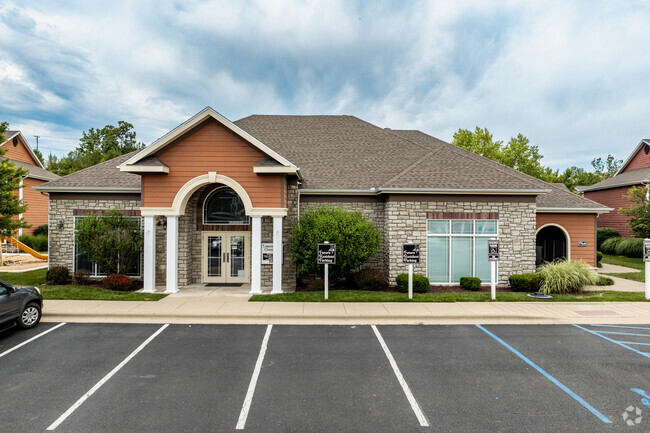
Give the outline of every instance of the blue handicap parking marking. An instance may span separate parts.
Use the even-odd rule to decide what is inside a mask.
[[[634,345],[641,345],[645,350],[645,346],[650,346],[650,334],[641,334],[612,331],[606,331],[589,329],[579,325],[575,324],[573,326],[597,336],[627,349],[647,358],[650,358],[650,352],[646,352],[631,346]],[[612,338],[603,334],[608,334],[614,336],[618,335],[633,336],[648,337],[648,343],[640,342],[634,342]],[[609,327],[621,327],[623,326],[607,325]],[[640,328],[636,327],[635,329],[650,329],[650,328]],[[590,325],[593,327],[602,325]]]

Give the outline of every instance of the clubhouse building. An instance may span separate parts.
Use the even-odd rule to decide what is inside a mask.
[[[498,283],[505,284],[511,273],[534,272],[537,263],[564,257],[596,265],[596,216],[611,209],[574,194],[563,185],[546,183],[418,131],[384,129],[352,116],[277,116],[255,115],[232,122],[208,107],[142,150],[122,156],[36,187],[49,195],[49,263],[101,276],[101,269],[74,245],[75,222],[87,215],[117,209],[128,216],[140,219],[144,228],[143,263],[127,273],[143,279],[144,289],[174,292],[188,285],[250,285],[251,293],[293,291],[296,286],[295,265],[288,253],[290,233],[304,210],[326,204],[360,212],[376,225],[383,238],[379,253],[368,263],[382,270],[393,284],[397,275],[406,271],[401,256],[401,244],[408,242],[420,243],[423,256],[414,271],[428,276],[433,284],[457,284],[462,276],[476,276],[489,284],[490,268],[487,259],[487,240],[499,239],[501,256],[498,266]]]

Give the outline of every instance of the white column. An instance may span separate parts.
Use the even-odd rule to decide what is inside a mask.
[[[24,196],[24,191],[23,193],[24,187],[24,179],[22,179],[20,180],[19,197],[20,202],[21,200],[21,205],[24,203],[22,203]],[[23,228],[21,227],[18,232],[18,237],[22,236],[23,232]],[[23,213],[19,214],[19,219],[22,219],[23,217]]]
[[[274,216],[273,219],[273,278],[272,293],[282,293],[282,263],[283,259],[282,242],[282,227],[283,217],[279,216]]]
[[[143,292],[151,293],[155,292],[155,273],[156,239],[155,216],[144,216],[144,263],[143,286]]]
[[[261,293],[261,216],[252,216],[251,251],[251,289],[250,293],[255,294]]]
[[[174,293],[178,292],[178,216],[167,216],[167,239],[166,282],[166,293]]]

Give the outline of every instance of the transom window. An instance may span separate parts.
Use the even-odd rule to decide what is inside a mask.
[[[216,224],[225,225],[230,224],[245,225],[249,224],[249,218],[246,214],[244,204],[236,192],[227,186],[217,188],[209,194],[204,203],[203,214],[203,224]]]
[[[431,283],[458,283],[461,277],[474,276],[480,278],[482,282],[489,282],[491,277],[490,266],[488,259],[488,239],[498,239],[498,220],[427,220],[427,275]]]

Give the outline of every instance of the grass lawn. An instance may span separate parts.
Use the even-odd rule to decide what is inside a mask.
[[[400,293],[346,290],[330,290],[328,301],[324,300],[324,291],[302,292],[289,293],[270,295],[254,295],[249,300],[253,302],[478,302],[491,301],[490,293],[482,292],[436,293],[430,293],[422,294],[414,293],[413,300],[409,300],[407,294]],[[553,300],[541,300],[531,298],[520,292],[497,292],[497,301],[506,302],[578,302],[645,301],[644,293],[638,292],[619,292],[605,291],[586,292],[580,295],[553,295]]]
[[[639,282],[645,282],[645,265],[642,259],[638,258],[630,258],[622,256],[616,256],[603,254],[602,262],[609,264],[629,267],[630,268],[638,269],[640,272],[620,273],[611,273],[606,275],[632,280]]]
[[[623,266],[636,269],[643,271],[644,269],[644,261],[640,258],[631,258],[622,256],[618,256],[603,254],[602,263],[605,263],[614,265]]]
[[[0,279],[17,286],[38,286],[45,300],[111,300],[134,301],[157,301],[167,296],[167,294],[157,294],[130,292],[123,292],[111,291],[96,287],[88,286],[74,286],[70,285],[52,286],[44,285],[47,271],[46,269],[29,271],[17,273],[0,272]]]
[[[22,286],[39,286],[45,283],[47,269],[38,269],[40,270],[28,271],[18,273],[0,272],[0,279],[1,279],[13,285]]]

